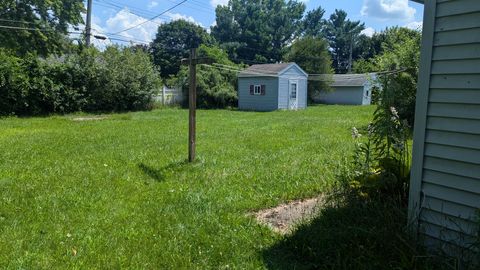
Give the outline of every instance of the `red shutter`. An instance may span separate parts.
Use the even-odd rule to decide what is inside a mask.
[[[250,85],[250,95],[254,95],[254,85]]]
[[[265,95],[266,90],[266,86],[265,85],[261,85],[261,95]]]

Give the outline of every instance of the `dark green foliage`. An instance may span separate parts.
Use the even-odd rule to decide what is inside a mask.
[[[298,36],[302,29],[302,17],[305,10],[305,4],[294,1],[274,0],[230,0],[227,6],[217,6],[216,11],[216,24],[212,29],[212,35],[218,42],[222,44],[226,43],[239,45],[234,47],[230,46],[229,54],[232,59],[237,57],[241,60],[274,62],[282,60],[282,50]]]
[[[69,45],[70,41],[67,37],[67,32],[70,25],[74,26],[83,23],[81,14],[84,10],[83,0],[52,0],[48,1],[38,0],[2,0],[0,3],[0,18],[7,21],[2,21],[2,25],[15,26],[15,27],[39,29],[39,30],[0,29],[0,47],[11,49],[16,53],[20,55],[25,55],[29,52],[35,52],[43,56],[53,53],[63,52]]]
[[[391,71],[391,73],[381,75],[378,80],[382,88],[386,90],[386,94],[380,94],[377,103],[385,104],[387,106],[396,108],[401,119],[405,119],[408,123],[408,125],[413,126],[414,122],[415,103],[416,97],[418,74],[419,70],[420,54],[421,32],[404,28],[389,28],[382,34],[382,53],[369,60],[365,60],[355,63],[355,70],[359,73],[385,71]],[[382,102],[382,99],[389,99]]]
[[[333,73],[331,66],[332,62],[328,50],[328,44],[324,39],[307,36],[295,41],[288,51],[284,58],[288,62],[295,62],[304,70],[309,74],[329,74]],[[308,82],[308,96],[311,98],[322,90],[324,91],[329,89],[329,83],[326,81],[314,81],[312,80]]]
[[[28,89],[29,82],[28,81],[28,76],[25,74],[21,59],[11,55],[7,54],[4,50],[0,50],[0,116],[14,112],[17,108],[21,107],[21,101],[25,99],[26,93],[23,89]]]
[[[169,23],[163,24],[158,27],[158,31],[154,40],[151,46],[151,51],[155,65],[160,68],[160,71],[162,78],[166,79],[171,76],[177,74],[180,69],[181,59],[189,57],[190,48],[197,48],[202,44],[211,44],[212,41],[208,33],[201,27],[191,22],[183,20],[176,20]]]
[[[237,105],[238,99],[236,88],[237,88],[237,73],[235,70],[244,67],[240,65],[236,65],[228,59],[227,53],[221,49],[215,46],[209,46],[201,45],[198,51],[198,56],[211,58],[215,62],[213,66],[197,65],[197,106],[201,108],[220,108],[233,107]],[[188,67],[182,67],[178,75],[169,81],[170,86],[181,87],[185,96],[188,97],[189,84],[188,75]],[[187,105],[188,101],[187,99],[184,105]]]
[[[325,38],[325,34],[326,26],[327,25],[326,21],[323,17],[325,13],[324,9],[320,7],[316,8],[307,12],[303,21],[303,33],[301,33],[305,36],[310,36],[314,37]]]
[[[28,55],[22,59],[16,57],[3,50],[0,51],[0,115],[33,115],[55,113],[65,113],[79,111],[120,111],[146,109],[150,102],[152,95],[159,87],[159,78],[150,61],[149,55],[140,51],[135,52],[127,48],[123,49],[111,47],[104,52],[100,52],[94,49],[83,50],[78,53],[65,55],[58,57],[51,56],[45,59],[32,55]]]
[[[361,31],[365,29],[364,22],[347,20],[347,13],[342,10],[335,10],[327,22],[326,31],[326,37],[330,44],[332,54],[333,64],[336,73],[346,73],[348,69],[349,64],[350,46],[355,47],[360,35]],[[354,58],[352,54],[352,58]]]

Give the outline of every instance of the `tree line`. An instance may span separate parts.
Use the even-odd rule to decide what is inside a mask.
[[[154,76],[147,76],[132,91],[139,89],[150,98],[157,91],[160,80],[165,84],[187,88],[186,67],[180,66],[180,60],[188,56],[190,48],[198,47],[200,56],[208,56],[228,68],[209,67],[201,66],[199,70],[199,105],[206,108],[236,106],[236,71],[252,64],[271,63],[285,61],[296,62],[309,74],[346,73],[350,71],[370,72],[392,67],[387,64],[379,65],[379,57],[392,50],[392,45],[419,38],[420,32],[401,28],[387,29],[370,37],[361,33],[366,27],[361,21],[350,20],[346,11],[338,10],[328,16],[322,7],[307,11],[304,3],[290,0],[229,0],[227,5],[217,7],[215,11],[216,24],[208,30],[194,23],[183,20],[177,20],[162,24],[158,28],[154,39],[150,44],[115,48],[123,57],[113,53],[105,53],[91,48],[95,53],[85,53],[84,36],[74,27],[83,23],[81,14],[85,8],[82,0],[54,0],[48,1],[34,0],[24,1],[6,0],[0,2],[0,12],[1,24],[18,29],[0,28],[0,56],[8,60],[3,62],[25,64],[26,59],[51,59],[40,63],[44,65],[66,63],[83,57],[90,61],[109,62],[97,60],[115,56],[112,60],[125,67],[131,62],[142,63],[148,68],[147,74],[157,74],[158,78],[153,81]],[[14,88],[18,90],[21,86],[13,87],[13,65],[3,65],[0,76],[0,94],[2,98],[19,96],[11,93]],[[80,91],[77,89],[89,89],[92,85],[78,81],[74,87],[59,80],[59,87],[79,100],[94,100],[87,94],[95,91]],[[104,110],[122,110],[134,108],[148,108],[147,103],[130,99],[130,103],[120,107],[108,106]],[[98,106],[88,104],[84,106],[69,106],[74,110],[98,110]],[[75,77],[74,72],[81,71],[64,67],[59,70],[68,71],[63,77]],[[311,93],[323,88],[321,83],[312,83],[308,86]],[[130,69],[131,79],[142,77]],[[11,109],[0,108],[8,113],[20,113]],[[54,102],[61,103],[73,97],[65,97]],[[78,35],[78,39],[71,39],[72,32]],[[111,84],[107,87],[116,87],[122,84]],[[115,93],[113,89],[105,93]],[[26,77],[36,76],[29,73]],[[393,56],[390,61],[396,61]]]

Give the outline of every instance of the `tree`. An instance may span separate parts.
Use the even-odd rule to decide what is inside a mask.
[[[361,61],[356,71],[369,72],[390,72],[379,76],[379,82],[384,90],[380,94],[380,102],[386,111],[392,107],[396,109],[401,120],[406,120],[411,127],[414,122],[415,102],[420,58],[421,32],[404,28],[393,28],[384,30],[385,40],[382,44],[383,53],[367,61]]]
[[[216,26],[212,27],[212,34],[217,41],[221,44],[231,44],[229,53],[230,57],[234,56],[238,56],[239,60],[256,61],[279,61],[282,57],[282,50],[296,38],[301,31],[302,17],[305,10],[305,5],[296,1],[274,0],[230,0],[227,6],[217,6],[216,11]]]
[[[287,61],[296,63],[309,74],[331,74],[333,71],[331,67],[331,58],[328,49],[328,44],[324,39],[311,37],[305,37],[296,41],[295,41],[284,58]],[[327,81],[309,81],[308,90],[309,98],[312,98],[322,90],[328,90],[329,86]]]
[[[418,40],[421,38],[421,32],[403,27],[390,27],[392,28],[387,28],[383,31],[375,34],[370,38],[364,39],[360,35],[360,43],[364,43],[362,52],[358,54],[360,57],[354,63],[353,67],[355,72],[360,73],[377,72],[384,71],[384,67],[378,65],[378,58],[386,52],[397,50],[399,44],[408,43],[411,39]]]
[[[324,37],[325,35],[326,20],[323,17],[325,13],[324,9],[320,7],[319,7],[315,9],[307,12],[303,21],[303,35],[305,36],[320,37]]]
[[[358,61],[363,59],[367,61],[381,54],[386,51],[393,50],[395,46],[413,38],[418,38],[419,34],[419,31],[410,29],[403,27],[390,27],[392,28],[387,28],[383,31],[378,33],[374,33],[372,37],[368,37],[364,35],[360,35],[356,43],[357,45],[354,49],[354,58]],[[363,71],[366,72],[376,71],[374,66],[371,70]],[[355,62],[354,67],[358,72],[358,68],[355,67]]]
[[[159,67],[162,78],[168,78],[169,76],[177,74],[180,69],[180,60],[189,56],[189,50],[192,48],[196,48],[203,44],[211,44],[212,41],[208,33],[203,28],[196,24],[183,20],[177,20],[169,23],[163,24],[158,27],[158,31],[154,40],[151,45],[151,51],[153,56],[154,64]]]
[[[214,60],[215,66],[206,66],[202,65],[198,66],[197,75],[197,105],[201,108],[218,108],[233,107],[237,105],[237,73],[235,70],[243,68],[243,66],[234,64],[229,58],[227,53],[217,46],[211,46],[201,45],[198,51],[198,57],[207,57]],[[184,94],[188,93],[189,86],[188,83],[188,67],[182,66],[178,74],[168,81],[168,85],[182,87]]]
[[[71,43],[67,36],[69,26],[75,26],[84,23],[81,14],[84,10],[83,0],[52,0],[48,1],[38,0],[2,0],[0,3],[0,18],[2,18],[2,25],[13,27],[35,29],[33,30],[0,28],[0,47],[9,48],[19,55],[24,55],[29,52],[36,52],[41,55],[45,56],[51,53],[56,53],[61,52]]]
[[[334,68],[337,73],[346,73],[351,65],[350,58],[350,53],[352,53],[352,58],[355,59],[353,55],[353,50],[356,46],[356,42],[361,34],[361,33],[365,28],[364,24],[359,21],[350,21],[347,17],[347,13],[342,10],[335,10],[328,20],[325,32],[326,32],[326,37],[330,44]]]

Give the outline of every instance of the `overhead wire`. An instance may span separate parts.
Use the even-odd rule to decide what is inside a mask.
[[[55,30],[53,29],[49,29],[43,28],[45,29],[39,28],[22,27],[14,26],[0,25],[0,28],[15,30],[20,30],[33,31],[50,32],[55,32]],[[67,31],[67,33],[72,34],[79,34],[82,32]]]
[[[112,34],[118,34],[135,28],[148,22],[150,22],[158,18],[162,15],[163,15],[169,11],[172,10],[177,7],[181,5],[187,1],[188,0],[184,0],[180,2],[164,11],[157,15],[152,17],[151,18],[144,21],[140,23],[122,30],[114,33]]]
[[[0,21],[8,22],[21,23],[26,24],[30,24],[37,25],[37,23],[35,22],[30,22],[18,20],[6,19],[1,19],[0,17]]]
[[[236,67],[218,64],[213,63],[215,64],[210,65],[206,64],[200,64],[201,66],[205,66],[210,68],[214,68],[220,70],[230,71],[231,72],[242,73],[246,75],[252,75],[265,76],[279,78],[289,79],[292,77],[285,76],[269,73],[254,71],[253,71],[246,69],[241,70]],[[308,77],[307,80],[312,81],[326,81],[325,79],[313,78]]]
[[[129,13],[143,18],[144,17],[151,17],[156,15],[156,13],[131,6],[125,5],[126,6],[121,6],[113,3],[107,2],[103,0],[95,0],[97,5],[119,11],[125,11]],[[170,19],[170,17],[162,15],[160,17],[166,20]],[[160,25],[160,23],[154,20],[152,22],[157,24]]]

